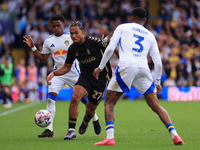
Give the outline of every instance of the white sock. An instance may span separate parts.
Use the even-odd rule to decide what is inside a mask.
[[[114,129],[112,128],[106,130],[107,137],[105,138],[110,139],[114,138]]]
[[[172,138],[173,140],[176,135],[178,136],[177,132],[176,131],[176,130],[172,130],[171,132],[170,130],[170,134]]]
[[[47,129],[51,130],[52,132],[53,130],[53,122],[55,114],[56,109],[55,108],[55,101],[49,98],[47,100],[47,108],[46,109],[51,112],[52,117],[52,121],[50,125],[46,127],[48,128]]]
[[[96,111],[92,119],[93,122],[98,120],[98,115],[97,117]]]
[[[69,128],[68,131],[72,131],[70,130],[75,131],[75,129],[73,128]]]

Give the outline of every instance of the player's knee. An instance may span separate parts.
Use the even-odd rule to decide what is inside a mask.
[[[89,115],[93,116],[95,114],[95,110],[90,108],[86,107],[86,114]]]
[[[74,104],[78,104],[80,100],[81,99],[77,96],[79,95],[73,94],[71,98],[71,103]]]

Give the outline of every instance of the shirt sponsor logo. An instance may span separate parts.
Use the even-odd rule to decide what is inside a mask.
[[[79,61],[83,64],[88,63],[94,61],[95,59],[95,57],[92,57],[90,58]]]
[[[53,54],[59,56],[65,56],[63,55],[67,54],[68,51],[61,49],[60,49]]]

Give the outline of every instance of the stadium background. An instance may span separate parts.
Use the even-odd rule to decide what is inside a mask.
[[[32,51],[23,42],[23,35],[27,34],[31,35],[37,48],[41,51],[43,42],[48,35],[52,33],[48,20],[53,14],[62,14],[66,19],[66,26],[65,30],[69,32],[69,26],[72,21],[79,20],[83,23],[86,35],[101,37],[102,34],[107,34],[110,38],[116,26],[122,23],[130,22],[130,11],[135,7],[140,6],[145,8],[147,12],[147,17],[148,21],[145,25],[155,36],[157,40],[163,64],[162,84],[163,90],[159,97],[165,100],[176,101],[199,101],[200,97],[199,95],[200,91],[198,87],[200,86],[200,49],[199,45],[200,39],[200,0],[123,0],[125,1],[117,0],[47,0],[2,0],[0,3],[0,57],[7,55],[11,55],[11,60],[14,66],[14,75],[13,92],[17,91],[17,72],[20,60],[25,59],[25,67],[28,68],[30,62],[34,61],[38,69],[37,81],[40,86],[38,96],[38,100],[46,100],[46,75],[52,70],[53,62],[51,56],[45,64],[41,64],[34,56]],[[138,97],[143,98],[133,87],[129,93],[125,93],[122,98],[128,98],[132,100]],[[59,95],[61,99],[70,99],[70,95],[73,91],[67,87]],[[113,55],[110,62],[114,73],[118,61],[117,57]],[[151,59],[148,58],[151,71],[154,77],[154,67]],[[62,95],[67,91],[69,97],[66,98],[66,94]]]

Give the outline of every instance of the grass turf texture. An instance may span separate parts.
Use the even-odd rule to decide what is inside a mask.
[[[77,132],[82,121],[85,111],[85,106],[80,103],[79,106],[79,114],[76,127],[77,138],[69,141],[63,139],[67,133],[68,121],[68,114],[69,102],[63,101],[56,101],[56,114],[54,122],[54,138],[38,138],[37,135],[43,132],[45,128],[41,128],[34,123],[34,115],[38,110],[46,108],[46,102],[35,104],[31,107],[2,116],[1,114],[14,109],[28,105],[32,105],[33,104],[19,103],[13,104],[13,109],[5,109],[0,105],[0,150],[11,150],[9,149],[21,150],[25,149],[30,150],[34,150],[36,149],[41,150],[45,149],[52,150],[66,149],[71,150],[85,150],[92,149],[99,150],[105,149],[113,150],[111,149],[120,150],[132,149],[139,150],[184,150],[193,149],[197,150],[200,149],[199,127],[200,123],[200,118],[199,120],[200,112],[199,110],[200,106],[200,102],[172,102],[160,101],[160,104],[167,110],[178,133],[186,144],[182,146],[175,146],[166,128],[162,123],[157,115],[149,108],[144,100],[137,100],[133,101],[125,100],[119,100],[115,107],[115,135],[116,145],[111,147],[109,146],[94,146],[94,143],[101,141],[102,137],[106,137],[104,116],[104,103],[102,100],[97,109],[97,114],[100,120],[102,128],[102,132],[99,136],[94,133],[93,125],[91,121],[85,134],[81,135]]]

